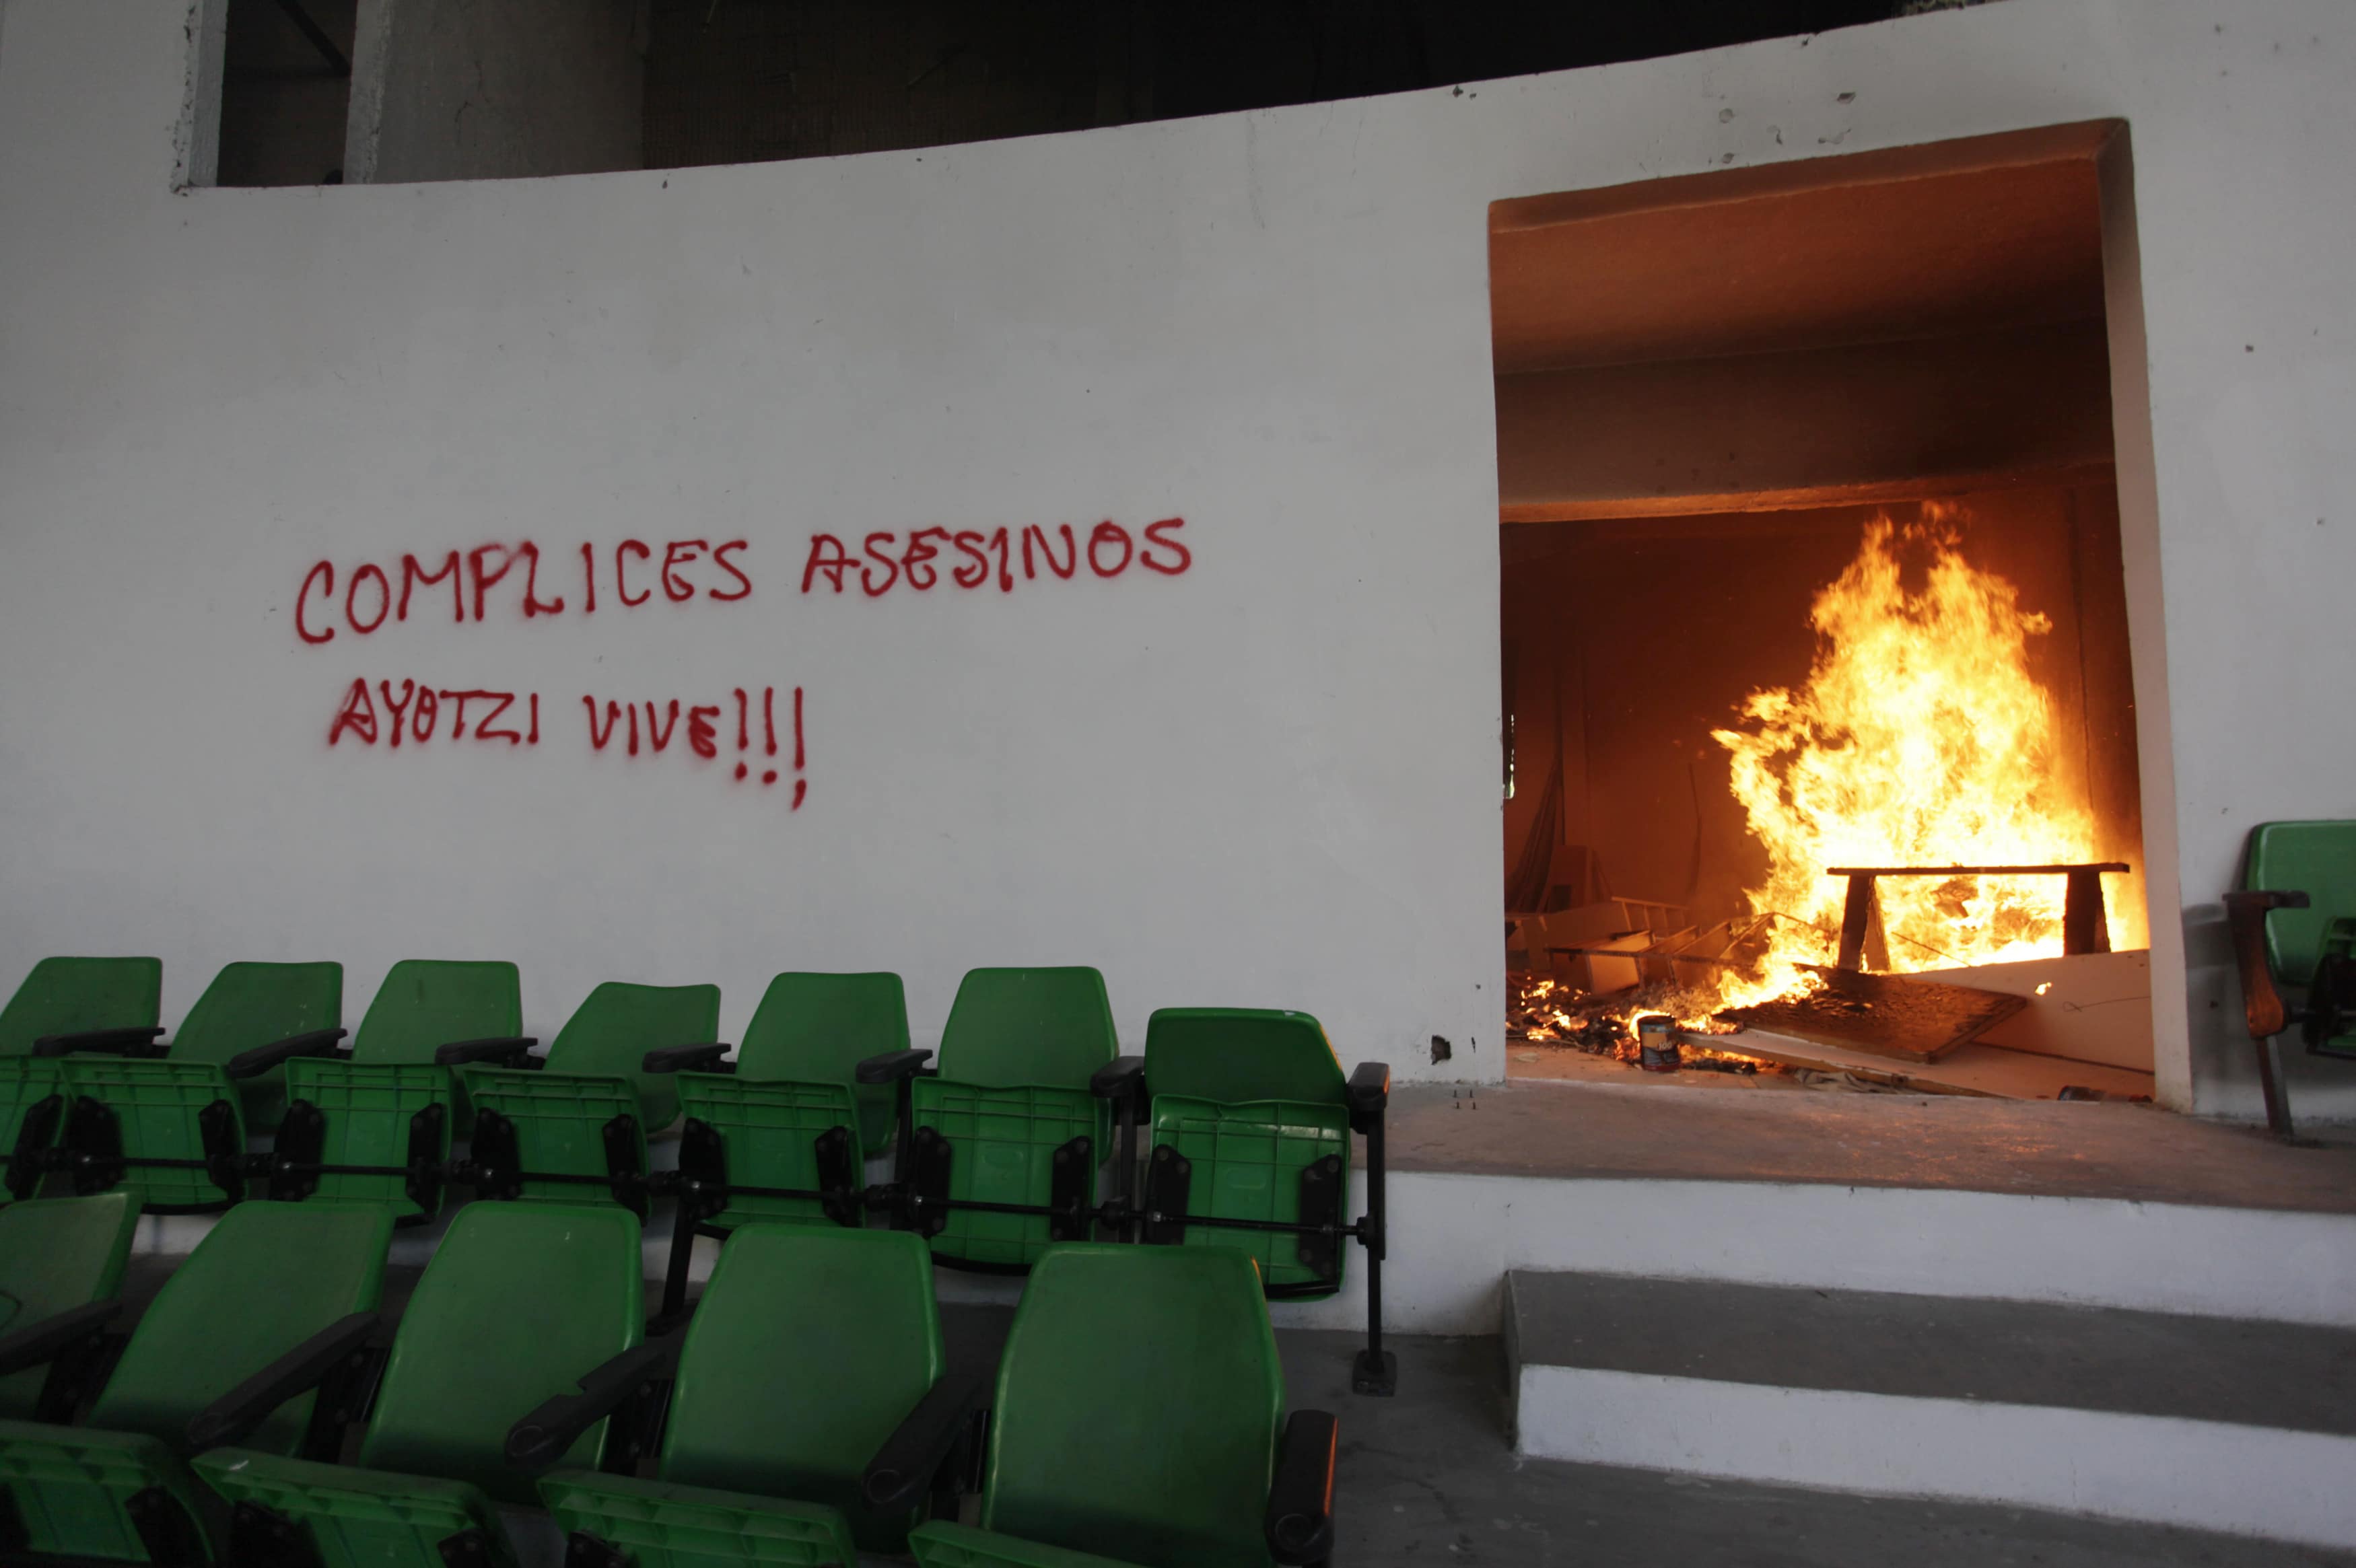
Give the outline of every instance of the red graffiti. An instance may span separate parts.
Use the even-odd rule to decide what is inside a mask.
[[[538,694],[524,694],[530,717],[530,734],[498,722],[518,700],[519,693],[481,688],[435,688],[404,677],[396,688],[392,681],[359,678],[348,687],[328,730],[327,745],[337,747],[348,737],[359,744],[397,750],[406,741],[412,745],[427,743],[440,734],[446,742],[502,741],[511,746],[538,744]],[[479,705],[470,714],[469,703]]]
[[[540,575],[544,555],[535,541],[491,542],[424,558],[403,552],[397,567],[363,560],[341,571],[334,561],[320,559],[306,569],[298,589],[294,623],[300,641],[312,646],[328,644],[342,631],[366,637],[386,627],[427,618],[420,590],[449,585],[452,624],[481,623],[511,613],[527,621],[597,611],[600,575],[608,576],[612,598],[633,609],[658,600],[682,606],[701,600],[732,604],[753,596],[754,579],[743,558],[751,546],[744,538],[713,544],[703,539],[667,540],[658,561],[654,546],[627,538],[609,549],[586,542],[579,546],[581,593],[546,591]],[[566,576],[550,560],[552,579]]]
[[[683,699],[623,700],[584,694],[582,699],[591,752],[608,752],[625,758],[656,758],[669,751],[685,725],[685,749],[695,765],[720,759],[723,732],[718,722],[728,709],[724,703],[695,703]],[[754,731],[756,703],[747,688],[732,688],[736,718],[734,736],[737,757],[729,777],[741,784],[755,777],[755,758],[766,761],[780,756],[780,740],[776,722],[777,688],[764,687],[757,699],[758,735]],[[793,800],[789,809],[798,809],[807,796],[808,748],[804,731],[804,693],[797,687],[791,692]],[[771,764],[759,770],[759,784],[768,787],[780,783],[780,769]]]
[[[1164,576],[1182,575],[1192,567],[1192,551],[1176,538],[1185,519],[1174,517],[1149,523],[1138,533],[1109,518],[1095,524],[1083,541],[1074,525],[1005,527],[988,531],[926,527],[902,536],[894,530],[871,531],[861,538],[856,555],[836,533],[811,534],[799,588],[805,596],[819,586],[840,595],[853,582],[863,598],[881,598],[901,584],[918,593],[930,592],[941,581],[941,570],[932,563],[946,554],[935,541],[947,540],[957,558],[947,577],[960,589],[980,589],[995,577],[1001,593],[1012,593],[1019,575],[1022,581],[1073,581],[1084,560],[1092,577],[1108,580],[1119,577],[1133,564]]]

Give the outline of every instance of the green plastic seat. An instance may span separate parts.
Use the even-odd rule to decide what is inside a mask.
[[[180,1212],[217,1209],[242,1198],[247,1132],[273,1129],[284,1107],[284,1080],[282,1069],[233,1081],[226,1070],[232,1059],[267,1044],[336,1029],[340,1014],[342,965],[327,963],[233,963],[224,966],[189,1011],[162,1055],[78,1050],[60,1059],[69,1104],[61,1140],[71,1156],[77,1191],[97,1190],[121,1180],[152,1211]]]
[[[229,1211],[172,1275],[136,1325],[82,1426],[0,1419],[0,1474],[24,1525],[26,1550],[97,1561],[222,1561],[220,1505],[187,1468],[185,1428],[202,1409],[334,1323],[377,1307],[391,1223],[380,1207],[253,1203]],[[312,1396],[305,1392],[270,1413],[250,1440],[257,1452],[291,1455],[303,1447],[312,1430]],[[81,1202],[112,1202],[133,1213],[126,1193]]]
[[[455,1071],[434,1061],[438,1049],[455,1042],[519,1039],[521,1010],[519,974],[515,964],[500,961],[402,960],[390,967],[347,1051],[294,1057],[284,1066],[291,1103],[275,1147],[283,1173],[273,1180],[272,1195],[294,1200],[316,1194],[337,1200],[379,1201],[393,1205],[404,1222],[419,1222],[439,1214],[444,1194],[437,1170],[449,1160],[453,1138],[472,1136],[472,1105]]]
[[[2244,998],[2246,1020],[2255,1044],[2269,1121],[2286,1137],[2294,1130],[2286,1090],[2275,1059],[2273,1037],[2296,1021],[2310,1054],[2356,1060],[2356,822],[2329,820],[2264,823],[2250,835],[2241,888],[2225,898]]]
[[[0,1011],[0,1154],[9,1160],[0,1202],[34,1196],[42,1179],[41,1156],[53,1147],[63,1118],[62,1073],[55,1060],[32,1054],[39,1039],[100,1030],[153,1030],[160,1013],[161,961],[151,957],[103,958],[56,956],[38,961]]]
[[[643,1059],[654,1049],[714,1041],[721,997],[717,986],[656,987],[608,981],[597,987],[572,1015],[536,1066],[464,1066],[461,1074],[477,1114],[466,1179],[484,1196],[580,1201],[600,1186],[644,1220],[647,1211],[647,1137],[669,1126],[679,1116],[676,1074],[646,1072]],[[519,1063],[532,1059],[510,1052],[506,1060]]]
[[[887,1513],[870,1506],[862,1490],[863,1469],[942,1379],[945,1363],[927,1251],[913,1233],[757,1222],[743,1227],[723,1251],[681,1346],[652,1480],[572,1468],[543,1477],[539,1490],[561,1529],[640,1568],[733,1568],[740,1563],[854,1565],[858,1552],[900,1553],[923,1506]],[[573,1417],[577,1422],[603,1407],[591,1403]]]
[[[980,1564],[1080,1568],[1093,1559],[1151,1568],[1237,1568],[1277,1562],[1270,1538],[1281,1534],[1291,1545],[1282,1562],[1320,1562],[1330,1541],[1331,1417],[1307,1411],[1285,1422],[1282,1374],[1254,1263],[1235,1250],[1076,1243],[1050,1250],[1034,1266],[1007,1340],[997,1381],[977,1529],[938,1520],[914,1529],[909,1545],[924,1568],[974,1568]],[[1312,1509],[1272,1508],[1276,1496],[1316,1498]],[[1276,1530],[1273,1516],[1299,1512],[1302,1523]]]
[[[1326,1296],[1341,1288],[1345,1251],[1334,1239],[1203,1224],[1205,1218],[1299,1225],[1307,1209],[1317,1221],[1349,1218],[1351,1120],[1344,1072],[1317,1019],[1305,1013],[1260,1009],[1165,1008],[1150,1017],[1145,1054],[1150,1136],[1146,1207],[1198,1221],[1148,1228],[1148,1239],[1243,1249],[1256,1257],[1270,1297]]]
[[[639,1223],[626,1210],[608,1204],[519,1203],[467,1205],[455,1215],[402,1316],[353,1467],[289,1456],[248,1444],[212,1449],[192,1462],[198,1477],[230,1502],[248,1505],[240,1530],[288,1529],[307,1541],[325,1568],[442,1568],[455,1561],[509,1565],[514,1557],[493,1505],[534,1503],[533,1484],[502,1458],[507,1431],[523,1414],[573,1386],[576,1373],[638,1343],[643,1329]],[[594,1468],[603,1456],[607,1424],[600,1422],[572,1445],[566,1463]],[[231,1546],[242,1560],[267,1561],[267,1550],[240,1538]],[[445,1557],[443,1545],[454,1537],[468,1538],[454,1550],[479,1552],[479,1557]],[[309,1211],[305,1205],[249,1205]]]
[[[898,975],[788,973],[774,976],[744,1034],[734,1063],[719,1061],[715,1047],[701,1052],[700,1070],[680,1070],[675,1080],[684,1115],[679,1169],[694,1182],[680,1208],[664,1309],[667,1316],[683,1306],[690,1251],[696,1233],[723,1237],[752,1220],[859,1226],[866,1218],[860,1200],[866,1157],[890,1141],[894,1106],[891,1087],[857,1083],[857,1066],[873,1056],[909,1049],[904,987]]]
[[[139,1213],[125,1192],[90,1197],[28,1200],[0,1210],[0,1337],[24,1329],[68,1310],[114,1296],[119,1290]],[[0,1418],[23,1419],[36,1414],[48,1374],[44,1367],[0,1377]]]
[[[899,1162],[902,1183],[926,1205],[918,1211],[937,1261],[998,1273],[1026,1270],[1054,1242],[1085,1238],[1087,1221],[1050,1217],[1044,1210],[1093,1204],[1097,1168],[1109,1154],[1110,1105],[1093,1092],[1090,1081],[1118,1055],[1116,1031],[1101,973],[1090,966],[1031,969],[975,969],[964,976],[944,1031],[936,1076],[917,1076],[909,1084],[913,1140]],[[1042,1213],[1007,1213],[957,1207],[969,1202],[1023,1206]]]

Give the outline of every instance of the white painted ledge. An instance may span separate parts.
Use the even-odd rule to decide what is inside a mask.
[[[2356,1437],[2104,1412],[1787,1388],[1535,1364],[1522,1369],[1518,1387],[1518,1451],[1535,1456],[1891,1496],[1986,1501],[2215,1531],[2329,1547],[2356,1548],[2356,1508],[2350,1505],[2348,1478],[2356,1473]]]

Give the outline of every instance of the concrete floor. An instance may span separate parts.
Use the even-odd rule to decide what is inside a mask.
[[[2333,1212],[2356,1212],[2356,1128],[2319,1126],[2297,1145],[2286,1145],[2258,1128],[2198,1120],[2142,1104],[1984,1099],[1960,1096],[1758,1091],[1753,1081],[1710,1072],[1653,1076],[1602,1062],[1592,1080],[1511,1082],[1488,1087],[1404,1086],[1393,1092],[1386,1154],[1390,1168],[1554,1177],[1642,1177],[1916,1187]]]

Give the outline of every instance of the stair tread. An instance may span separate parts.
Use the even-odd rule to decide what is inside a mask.
[[[1792,1388],[2104,1411],[2356,1436],[2356,1329],[2174,1315],[2140,1310],[1516,1269],[1507,1274],[1507,1344],[1519,1366],[1548,1365]]]

